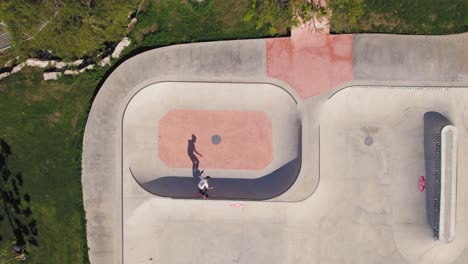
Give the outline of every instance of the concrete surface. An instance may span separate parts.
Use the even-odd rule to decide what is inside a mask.
[[[302,87],[289,86],[286,81],[268,76],[265,40],[234,41],[173,46],[145,52],[121,64],[107,79],[94,101],[85,131],[83,158],[83,185],[91,263],[358,263],[466,263],[468,259],[467,239],[468,225],[468,184],[466,160],[468,153],[468,95],[465,65],[458,66],[459,58],[453,55],[454,66],[442,56],[434,57],[434,64],[455,69],[459,73],[435,75],[428,79],[406,75],[391,67],[411,67],[416,74],[423,74],[426,66],[387,58],[385,67],[396,73],[389,77],[380,68],[382,62],[365,53],[366,49],[356,50],[362,43],[387,40],[388,36],[370,36],[353,36],[353,68],[355,81],[332,87],[319,87],[321,94],[304,100]],[[154,103],[142,108],[137,104],[125,110],[138,91],[145,92],[148,85],[169,81],[248,83],[270,83],[286,90],[297,102],[297,117],[302,123],[302,166],[298,177],[291,188],[281,195],[268,201],[192,200],[163,198],[145,191],[130,173],[131,162],[139,162],[127,148],[132,147],[138,152],[137,144],[124,145],[133,134],[126,134],[137,126],[129,116],[144,115],[160,107]],[[424,194],[418,191],[418,178],[424,174],[423,127],[422,115],[429,110],[438,111],[449,117],[459,131],[457,215],[456,239],[448,245],[432,240],[431,231],[426,222]],[[426,39],[425,45],[439,45],[439,37]],[[396,42],[407,42],[406,36],[392,36]],[[270,101],[264,109],[283,108]],[[275,129],[273,120],[273,139],[281,130]],[[394,84],[374,81],[397,80]],[[437,49],[443,53],[451,54],[452,50]],[[149,102],[160,94],[148,97]],[[446,38],[466,37],[468,34]],[[362,40],[357,46],[355,37]],[[260,94],[256,99],[266,98]]]
[[[411,81],[434,81],[455,82],[468,81],[468,39],[468,34],[463,34],[444,36],[402,36],[370,34],[359,34],[353,35],[353,56],[354,78],[357,80],[367,80],[398,81],[402,80]]]
[[[307,28],[294,28],[292,36],[287,38],[273,38],[266,40],[267,66],[267,74],[268,76],[282,80],[292,86],[304,100],[327,91],[344,82],[353,80],[353,56],[352,35],[348,34],[338,35],[330,35],[318,32],[311,31]]]
[[[333,156],[321,156],[321,161],[330,162],[329,169],[335,175],[339,175],[343,181],[350,180],[348,191],[352,197],[346,200],[354,202],[361,212],[347,215],[350,230],[354,229],[351,223],[357,224],[367,223],[373,228],[389,228],[388,238],[383,237],[385,233],[380,232],[381,237],[377,239],[371,238],[372,244],[377,246],[384,241],[391,241],[396,252],[408,263],[453,263],[466,248],[467,216],[467,195],[459,192],[459,199],[457,221],[457,238],[452,244],[444,245],[437,241],[432,241],[432,231],[426,220],[425,197],[417,188],[418,177],[424,175],[423,114],[430,110],[441,112],[452,120],[455,126],[465,126],[468,121],[459,110],[465,103],[468,90],[457,88],[449,88],[437,90],[427,89],[412,89],[408,87],[353,87],[341,91],[331,98],[327,107],[329,115],[325,115],[321,127],[329,127],[326,134],[330,137],[329,148]],[[460,154],[459,159],[459,175],[465,174],[467,168],[460,163],[466,158],[467,145],[462,139],[459,143]],[[385,263],[384,260],[373,260],[367,256],[360,256],[368,263]],[[374,141],[370,147],[363,142],[367,136],[371,136]],[[464,189],[466,179],[459,182],[458,188]],[[359,263],[359,259],[350,259],[348,263]],[[321,179],[325,179],[324,170],[321,170]],[[392,248],[383,246],[375,251]],[[340,167],[333,167],[333,163],[340,163]],[[391,261],[388,263],[400,263],[404,261]],[[366,241],[362,237],[355,241]],[[345,247],[338,251],[347,252]],[[387,100],[390,95],[393,100]]]
[[[131,168],[132,175],[147,190],[157,195],[181,198],[197,198],[196,189],[199,178],[192,171],[192,163],[187,154],[187,140],[193,134],[197,135],[196,147],[203,155],[199,160],[199,170],[205,170],[204,176],[213,176],[212,184],[218,187],[209,193],[211,198],[238,199],[269,199],[279,195],[289,188],[298,176],[301,164],[299,150],[301,125],[295,99],[280,87],[268,84],[256,83],[213,83],[168,82],[150,85],[133,96],[126,109],[123,122],[123,166]],[[261,123],[257,120],[253,122],[248,121],[247,116],[258,119],[259,113],[262,118],[267,118],[269,129],[269,135],[259,130]],[[177,120],[167,124],[168,114],[181,110],[188,120],[181,122]],[[220,133],[226,142],[217,145],[211,144],[210,137],[212,133]],[[231,117],[224,121],[215,119],[212,113],[218,111]],[[233,124],[233,113],[245,115],[243,119]],[[177,165],[171,167],[171,160]]]

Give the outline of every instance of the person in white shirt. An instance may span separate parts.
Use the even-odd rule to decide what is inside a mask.
[[[198,185],[198,191],[201,196],[205,199],[208,198],[207,190],[212,189],[213,189],[213,187],[209,187],[208,181],[212,178],[210,176],[206,176],[206,177],[199,176],[200,180],[199,184]]]

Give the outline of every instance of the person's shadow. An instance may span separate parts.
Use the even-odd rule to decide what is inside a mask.
[[[191,139],[188,140],[187,153],[189,157],[192,162],[192,169],[193,175],[194,177],[198,177],[201,173],[199,171],[199,160],[195,154],[197,154],[201,157],[204,157],[196,150],[195,145],[197,139],[195,135],[192,134]]]

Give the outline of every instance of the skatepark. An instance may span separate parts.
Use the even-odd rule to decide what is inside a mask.
[[[86,127],[83,154],[83,188],[91,263],[431,263],[466,263],[468,259],[468,166],[468,62],[468,34],[447,36],[327,35],[298,30],[287,38],[244,40],[178,45],[147,51],[129,59],[116,68],[104,83],[94,101]],[[425,116],[429,111],[445,117],[456,130],[455,144],[442,144],[442,153],[455,153],[442,161],[443,175],[457,188],[443,188],[441,219],[450,239],[436,238],[428,220],[428,194],[418,189],[418,179],[423,175],[430,182],[428,173]],[[209,199],[201,199],[196,194],[200,171],[205,176],[211,175]],[[193,154],[190,145],[201,155]]]

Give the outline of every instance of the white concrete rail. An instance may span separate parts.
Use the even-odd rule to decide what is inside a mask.
[[[458,140],[456,127],[449,125],[443,128],[441,134],[441,191],[439,233],[439,240],[443,243],[450,243],[455,240],[456,220],[457,181],[457,146]]]

